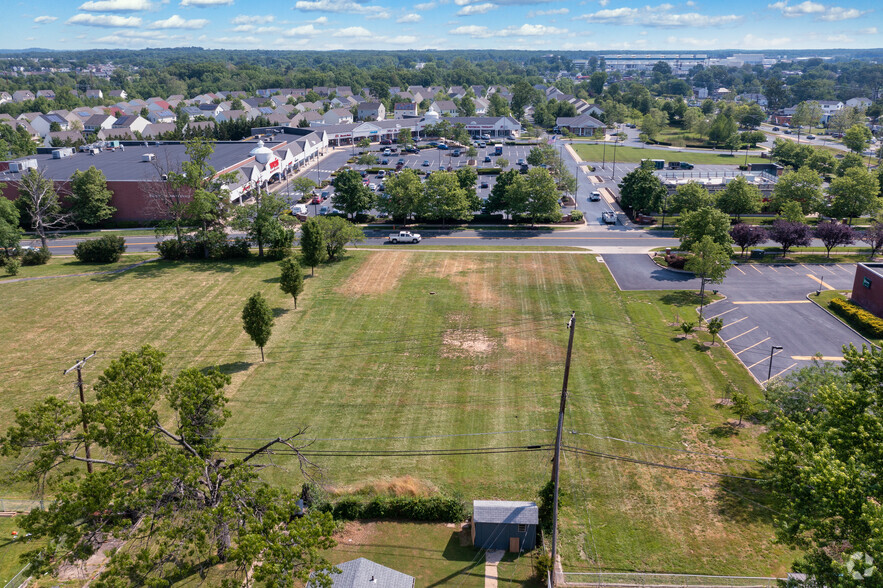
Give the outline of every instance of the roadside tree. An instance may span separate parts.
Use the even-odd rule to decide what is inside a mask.
[[[786,202],[798,202],[804,215],[820,211],[824,206],[824,197],[821,189],[822,179],[819,174],[807,165],[795,171],[786,172],[779,178],[773,191],[770,207],[773,211],[778,212]]]
[[[708,207],[703,207],[694,211],[683,213],[678,223],[674,237],[681,239],[681,250],[689,250],[705,236],[710,236],[714,242],[726,247],[732,247],[733,240],[729,233],[730,229],[730,219],[728,215],[716,209]]]
[[[407,223],[413,214],[417,213],[422,208],[423,186],[419,176],[415,170],[406,169],[386,180],[385,185],[385,196],[381,196],[378,200],[378,206],[380,210],[390,215],[395,221]]]
[[[64,228],[71,225],[71,214],[62,210],[59,202],[59,198],[54,186],[54,182],[46,177],[42,171],[34,168],[29,168],[21,177],[18,183],[19,197],[17,202],[30,220],[30,224],[39,237],[43,248],[48,250],[47,231]]]
[[[621,204],[635,212],[647,212],[659,210],[667,191],[657,176],[644,167],[639,167],[624,176],[619,186],[621,198]]]
[[[511,217],[525,214],[527,207],[527,196],[526,191],[511,187],[517,182],[521,174],[513,169],[499,174],[495,183],[485,203],[485,209],[488,213],[503,212]]]
[[[725,187],[718,195],[716,205],[720,210],[728,214],[735,216],[738,223],[742,214],[747,214],[756,213],[760,211],[763,201],[763,197],[759,189],[755,185],[748,183],[744,176],[738,176]]]
[[[113,194],[107,187],[106,176],[92,165],[85,171],[75,171],[71,178],[70,188],[71,193],[67,199],[71,204],[70,209],[74,221],[88,225],[94,225],[109,218],[116,212],[116,208],[109,204]]]
[[[783,252],[782,256],[786,257],[791,248],[797,246],[807,246],[811,243],[812,235],[810,227],[804,223],[784,220],[774,220],[768,232],[770,240],[779,244],[782,248]]]
[[[783,165],[798,169],[807,163],[809,159],[817,150],[811,146],[806,144],[797,144],[792,141],[784,139],[775,139],[773,147],[770,152],[771,157]]]
[[[304,175],[301,175],[291,181],[291,185],[295,192],[300,193],[304,196],[309,195],[317,186],[316,182]]]
[[[709,140],[715,145],[724,143],[733,136],[737,134],[738,126],[736,122],[726,114],[722,113],[716,117],[712,123],[708,133]]]
[[[439,171],[432,174],[424,183],[424,193],[422,215],[431,220],[440,221],[444,224],[448,220],[467,220],[471,215],[471,207],[466,190],[460,187],[456,173]]]
[[[267,192],[258,192],[252,201],[236,207],[230,223],[232,228],[244,231],[249,239],[258,245],[259,258],[264,258],[264,244],[274,241],[279,234],[285,230],[282,219],[285,212],[289,209],[287,203],[276,194]]]
[[[866,230],[860,233],[859,239],[868,244],[871,249],[869,259],[873,260],[876,255],[883,247],[883,223],[879,220],[874,220]]]
[[[837,164],[835,172],[838,177],[842,177],[845,176],[847,171],[854,168],[864,169],[865,167],[864,161],[860,155],[855,153],[847,153]]]
[[[796,126],[798,141],[800,137],[801,131],[803,126],[809,126],[810,130],[815,126],[819,125],[822,117],[822,109],[819,103],[815,101],[803,101],[796,106],[795,111],[792,116],[792,126]]]
[[[869,128],[863,124],[854,124],[844,133],[843,141],[844,145],[856,154],[862,154],[868,147],[873,136]]]
[[[806,223],[806,216],[799,202],[793,201],[786,201],[781,207],[779,211],[779,218],[788,221],[793,222]]]
[[[837,161],[833,154],[829,151],[815,148],[811,156],[806,160],[805,165],[822,176],[830,176],[835,173],[837,166]]]
[[[21,238],[23,232],[19,225],[20,214],[13,202],[0,196],[0,246],[4,251],[4,255],[7,259],[18,248]],[[0,184],[0,191],[5,188],[5,184]]]
[[[826,257],[830,259],[830,251],[835,247],[852,244],[855,240],[856,235],[854,230],[850,226],[837,222],[826,221],[818,224],[813,231],[813,235],[823,243],[826,249]]]
[[[721,245],[715,242],[711,236],[705,235],[690,248],[691,256],[685,264],[685,270],[692,272],[700,279],[700,300],[699,323],[701,324],[705,301],[704,297],[706,284],[718,284],[723,281],[730,266],[730,257],[733,251],[730,247]]]
[[[705,187],[696,182],[687,182],[689,183],[678,186],[675,192],[670,199],[669,211],[675,214],[681,214],[694,211],[704,207],[712,207],[715,203],[715,196],[710,193]]]
[[[335,205],[352,218],[357,214],[370,209],[374,204],[374,194],[364,183],[359,173],[354,170],[344,170],[338,174],[334,180],[335,191],[334,196]]]
[[[523,180],[526,193],[526,208],[525,213],[530,217],[533,224],[540,220],[547,222],[557,222],[562,216],[558,202],[558,191],[554,180],[549,172],[542,168],[531,168],[526,175],[521,175],[516,183]]]
[[[834,178],[829,187],[828,192],[832,199],[830,210],[832,216],[839,218],[848,218],[851,225],[852,219],[869,213],[873,213],[881,208],[881,200],[878,195],[880,190],[877,177],[863,168],[853,168],[846,171],[843,177]]]
[[[269,340],[274,322],[273,317],[273,313],[267,301],[260,292],[254,292],[247,300],[242,312],[243,328],[256,345],[260,347],[262,362],[264,361],[264,353],[263,349]]]
[[[324,234],[320,226],[318,217],[310,217],[301,226],[300,246],[303,263],[311,268],[311,276],[313,276],[315,267],[324,261],[327,257],[326,246]]]
[[[365,236],[362,229],[347,220],[337,216],[328,216],[324,217],[319,217],[319,226],[323,233],[323,238],[328,261],[334,261],[340,257],[345,253],[347,244],[361,242],[365,240]]]
[[[748,248],[754,247],[764,243],[768,240],[768,236],[767,232],[763,227],[741,223],[733,226],[730,230],[730,234],[735,244],[741,248],[741,256],[745,258],[745,253]]]
[[[304,288],[304,280],[302,268],[298,258],[290,256],[283,259],[280,264],[280,288],[283,292],[292,296],[295,310],[297,309],[297,299]]]

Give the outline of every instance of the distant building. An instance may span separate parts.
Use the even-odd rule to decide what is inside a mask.
[[[595,129],[603,128],[607,127],[604,123],[588,114],[584,114],[576,117],[557,117],[556,124],[559,130],[565,129],[578,136],[590,136],[594,134]]]
[[[855,277],[851,297],[852,301],[877,316],[883,318],[883,263],[857,263]]]
[[[358,119],[362,121],[377,121],[384,120],[386,115],[386,110],[384,105],[379,102],[366,102],[358,105],[357,110]]]

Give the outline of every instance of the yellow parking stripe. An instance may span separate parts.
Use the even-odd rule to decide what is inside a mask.
[[[753,264],[749,266],[752,267],[756,271],[761,274],[763,273],[758,269],[759,268],[755,265]]]
[[[727,328],[747,319],[748,318],[747,316],[736,320],[723,326],[722,328]]]
[[[817,358],[823,361],[843,361],[845,357],[839,356],[820,356],[822,357],[814,356],[791,356],[791,360],[804,361],[810,361]]]
[[[729,342],[734,340],[757,329],[760,327],[756,326],[751,329],[724,341],[725,343],[729,343]]]
[[[796,364],[798,363],[793,363],[793,364],[773,375],[770,379],[765,381],[767,382],[775,378],[789,370],[798,365]]]
[[[706,317],[708,320],[722,316],[730,312],[737,310],[738,309],[732,308],[716,315],[712,316]]]
[[[734,301],[731,303],[738,305],[763,304],[797,304],[812,303],[808,300],[804,299],[805,300],[787,300],[751,301]]]
[[[742,353],[751,349],[771,339],[771,337],[766,337],[766,338],[736,353],[737,356]]]
[[[760,360],[749,366],[748,367],[749,370],[758,365],[769,360],[769,357],[764,357],[764,358]],[[777,355],[782,351],[780,350],[779,350],[774,353],[773,352],[773,356]]]
[[[732,265],[731,267],[739,271],[744,275],[747,274],[737,265]]]
[[[820,279],[811,274],[806,274],[807,276],[808,277],[818,283],[822,286],[829,290],[834,290],[835,288],[826,283],[824,283],[823,279]]]

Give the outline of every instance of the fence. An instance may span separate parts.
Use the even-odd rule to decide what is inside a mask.
[[[563,572],[565,586],[598,586],[616,588],[642,588],[646,587],[661,588],[775,588],[782,579],[771,577],[749,577],[659,573],[646,573],[634,572],[630,573],[610,572]]]
[[[738,170],[716,171],[703,171],[699,170],[693,171],[682,171],[673,170],[669,171],[657,171],[656,174],[661,179],[688,179],[692,178],[701,179],[721,178],[743,176],[756,176],[763,179],[767,183],[771,183],[775,184],[778,180],[776,176],[764,171],[744,171]]]
[[[29,512],[35,508],[44,509],[45,502],[42,500],[35,500],[11,498],[4,498],[0,497],[0,511],[7,512]]]
[[[4,588],[19,588],[26,583],[29,577],[26,573],[29,567],[29,564],[27,564],[8,582],[4,586]]]

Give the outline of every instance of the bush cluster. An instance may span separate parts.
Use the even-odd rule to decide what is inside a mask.
[[[829,308],[848,323],[859,331],[877,338],[883,338],[883,320],[853,303],[840,298],[834,298],[829,303]]]
[[[155,245],[161,257],[168,260],[193,259],[241,259],[250,257],[250,243],[246,238],[237,237],[229,241],[223,233],[210,233],[207,237],[195,236],[186,236],[181,243],[174,239],[164,240]]]
[[[584,213],[580,210],[575,209],[570,213],[571,221],[575,222],[582,221],[584,217]]]
[[[125,238],[118,235],[106,235],[97,239],[82,241],[74,248],[74,255],[79,261],[87,263],[114,263],[118,261],[126,249]]]
[[[42,265],[47,264],[52,255],[48,248],[42,248],[38,249],[31,249],[24,252],[21,256],[21,265],[28,266]]]
[[[336,520],[374,519],[391,519],[436,522],[459,522],[467,517],[466,505],[460,497],[441,495],[427,497],[410,497],[376,496],[367,501],[351,496],[342,498],[335,503],[327,503],[320,506],[320,510],[331,513]]]
[[[668,266],[673,269],[684,269],[686,261],[686,257],[681,256],[677,255],[669,254],[665,256],[665,260]]]

